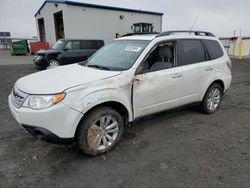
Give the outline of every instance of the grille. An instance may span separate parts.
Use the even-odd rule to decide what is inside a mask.
[[[24,93],[16,88],[15,87],[12,91],[11,95],[11,99],[12,103],[16,108],[20,108],[22,105],[27,96],[28,95]]]

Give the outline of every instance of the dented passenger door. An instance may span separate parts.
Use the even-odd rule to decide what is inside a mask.
[[[182,88],[183,72],[182,67],[177,67],[177,53],[176,55],[177,48],[176,41],[166,41],[158,44],[154,46],[145,58],[142,63],[138,66],[133,82],[133,100],[134,116],[135,118],[143,116],[162,111],[176,107],[180,105],[181,92]]]
[[[134,116],[135,118],[147,115],[158,112],[176,107],[180,104],[181,93],[182,85],[182,72],[181,67],[177,67],[169,69],[160,71],[137,75],[135,76],[133,86],[133,98]]]

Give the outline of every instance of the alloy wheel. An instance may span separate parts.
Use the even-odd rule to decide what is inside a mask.
[[[59,66],[59,62],[56,60],[51,60],[49,63],[50,67],[55,67]]]
[[[118,136],[119,128],[118,122],[114,117],[110,115],[100,117],[94,124],[92,124],[88,130],[88,134],[87,139],[89,145],[93,150],[98,151],[107,151],[112,147],[116,140]]]
[[[207,102],[208,109],[212,111],[216,110],[220,103],[221,97],[221,93],[219,89],[218,88],[214,88],[210,91]]]

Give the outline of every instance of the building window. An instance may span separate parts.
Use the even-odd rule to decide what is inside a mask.
[[[153,25],[149,23],[137,23],[133,24],[133,31],[136,33],[152,33],[153,31]]]

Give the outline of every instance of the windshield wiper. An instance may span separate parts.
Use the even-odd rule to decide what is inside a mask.
[[[97,68],[103,70],[111,70],[108,68],[100,65],[90,64],[85,65],[88,67],[92,67]]]

